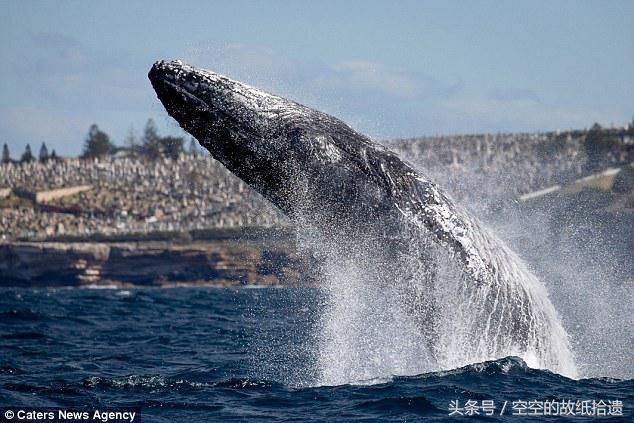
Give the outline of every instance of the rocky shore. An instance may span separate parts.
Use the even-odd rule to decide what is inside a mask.
[[[48,287],[53,286],[96,287],[163,287],[196,286],[231,287],[264,285],[269,286],[307,286],[315,282],[308,279],[311,272],[301,272],[305,260],[297,255],[293,246],[287,241],[241,241],[213,240],[180,244],[172,242],[135,242],[119,243],[97,242],[8,242],[0,243],[0,286]]]

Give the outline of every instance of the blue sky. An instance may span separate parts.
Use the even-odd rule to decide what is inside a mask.
[[[90,124],[96,123],[120,144],[131,126],[140,135],[146,120],[153,117],[164,134],[181,134],[179,127],[165,114],[145,76],[154,60],[176,58],[214,70],[331,113],[377,139],[426,135],[482,132],[550,130],[590,126],[594,122],[621,125],[634,116],[634,1],[374,1],[41,1],[0,1],[0,143],[7,142],[14,157],[22,152],[27,141],[37,151],[42,141],[64,155],[78,154]]]

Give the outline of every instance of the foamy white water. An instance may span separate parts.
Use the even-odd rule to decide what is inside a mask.
[[[410,235],[409,248],[392,252],[393,244],[386,240],[357,240],[326,239],[308,230],[302,232],[300,242],[304,247],[318,252],[323,262],[323,287],[327,293],[327,300],[317,328],[317,363],[318,385],[333,385],[385,379],[395,375],[413,375],[433,371],[452,369],[473,363],[510,356],[520,356],[530,367],[547,369],[571,377],[578,376],[567,334],[543,284],[529,271],[525,263],[499,240],[502,249],[487,250],[490,260],[511,277],[501,278],[491,285],[475,284],[465,276],[449,252],[426,239],[424,232]],[[486,232],[481,238],[487,240],[495,236]],[[513,332],[525,331],[521,337]]]

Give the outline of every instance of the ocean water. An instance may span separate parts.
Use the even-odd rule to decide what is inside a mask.
[[[40,408],[86,410],[104,409],[139,410],[142,422],[229,421],[442,421],[463,415],[460,420],[511,421],[526,418],[536,421],[592,421],[599,418],[611,421],[632,421],[634,381],[603,378],[574,380],[548,371],[529,368],[520,358],[512,357],[432,373],[376,377],[333,386],[320,385],[319,365],[323,367],[316,332],[324,297],[319,289],[69,289],[5,289],[0,290],[0,396],[1,420],[7,410]]]

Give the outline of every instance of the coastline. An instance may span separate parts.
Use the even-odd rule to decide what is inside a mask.
[[[297,255],[292,241],[287,239],[264,240],[260,239],[251,240],[211,239],[185,243],[174,241],[105,242],[83,241],[61,242],[0,241],[0,287],[83,287],[87,288],[182,287],[306,286],[314,285],[314,281],[301,272],[306,259]]]

